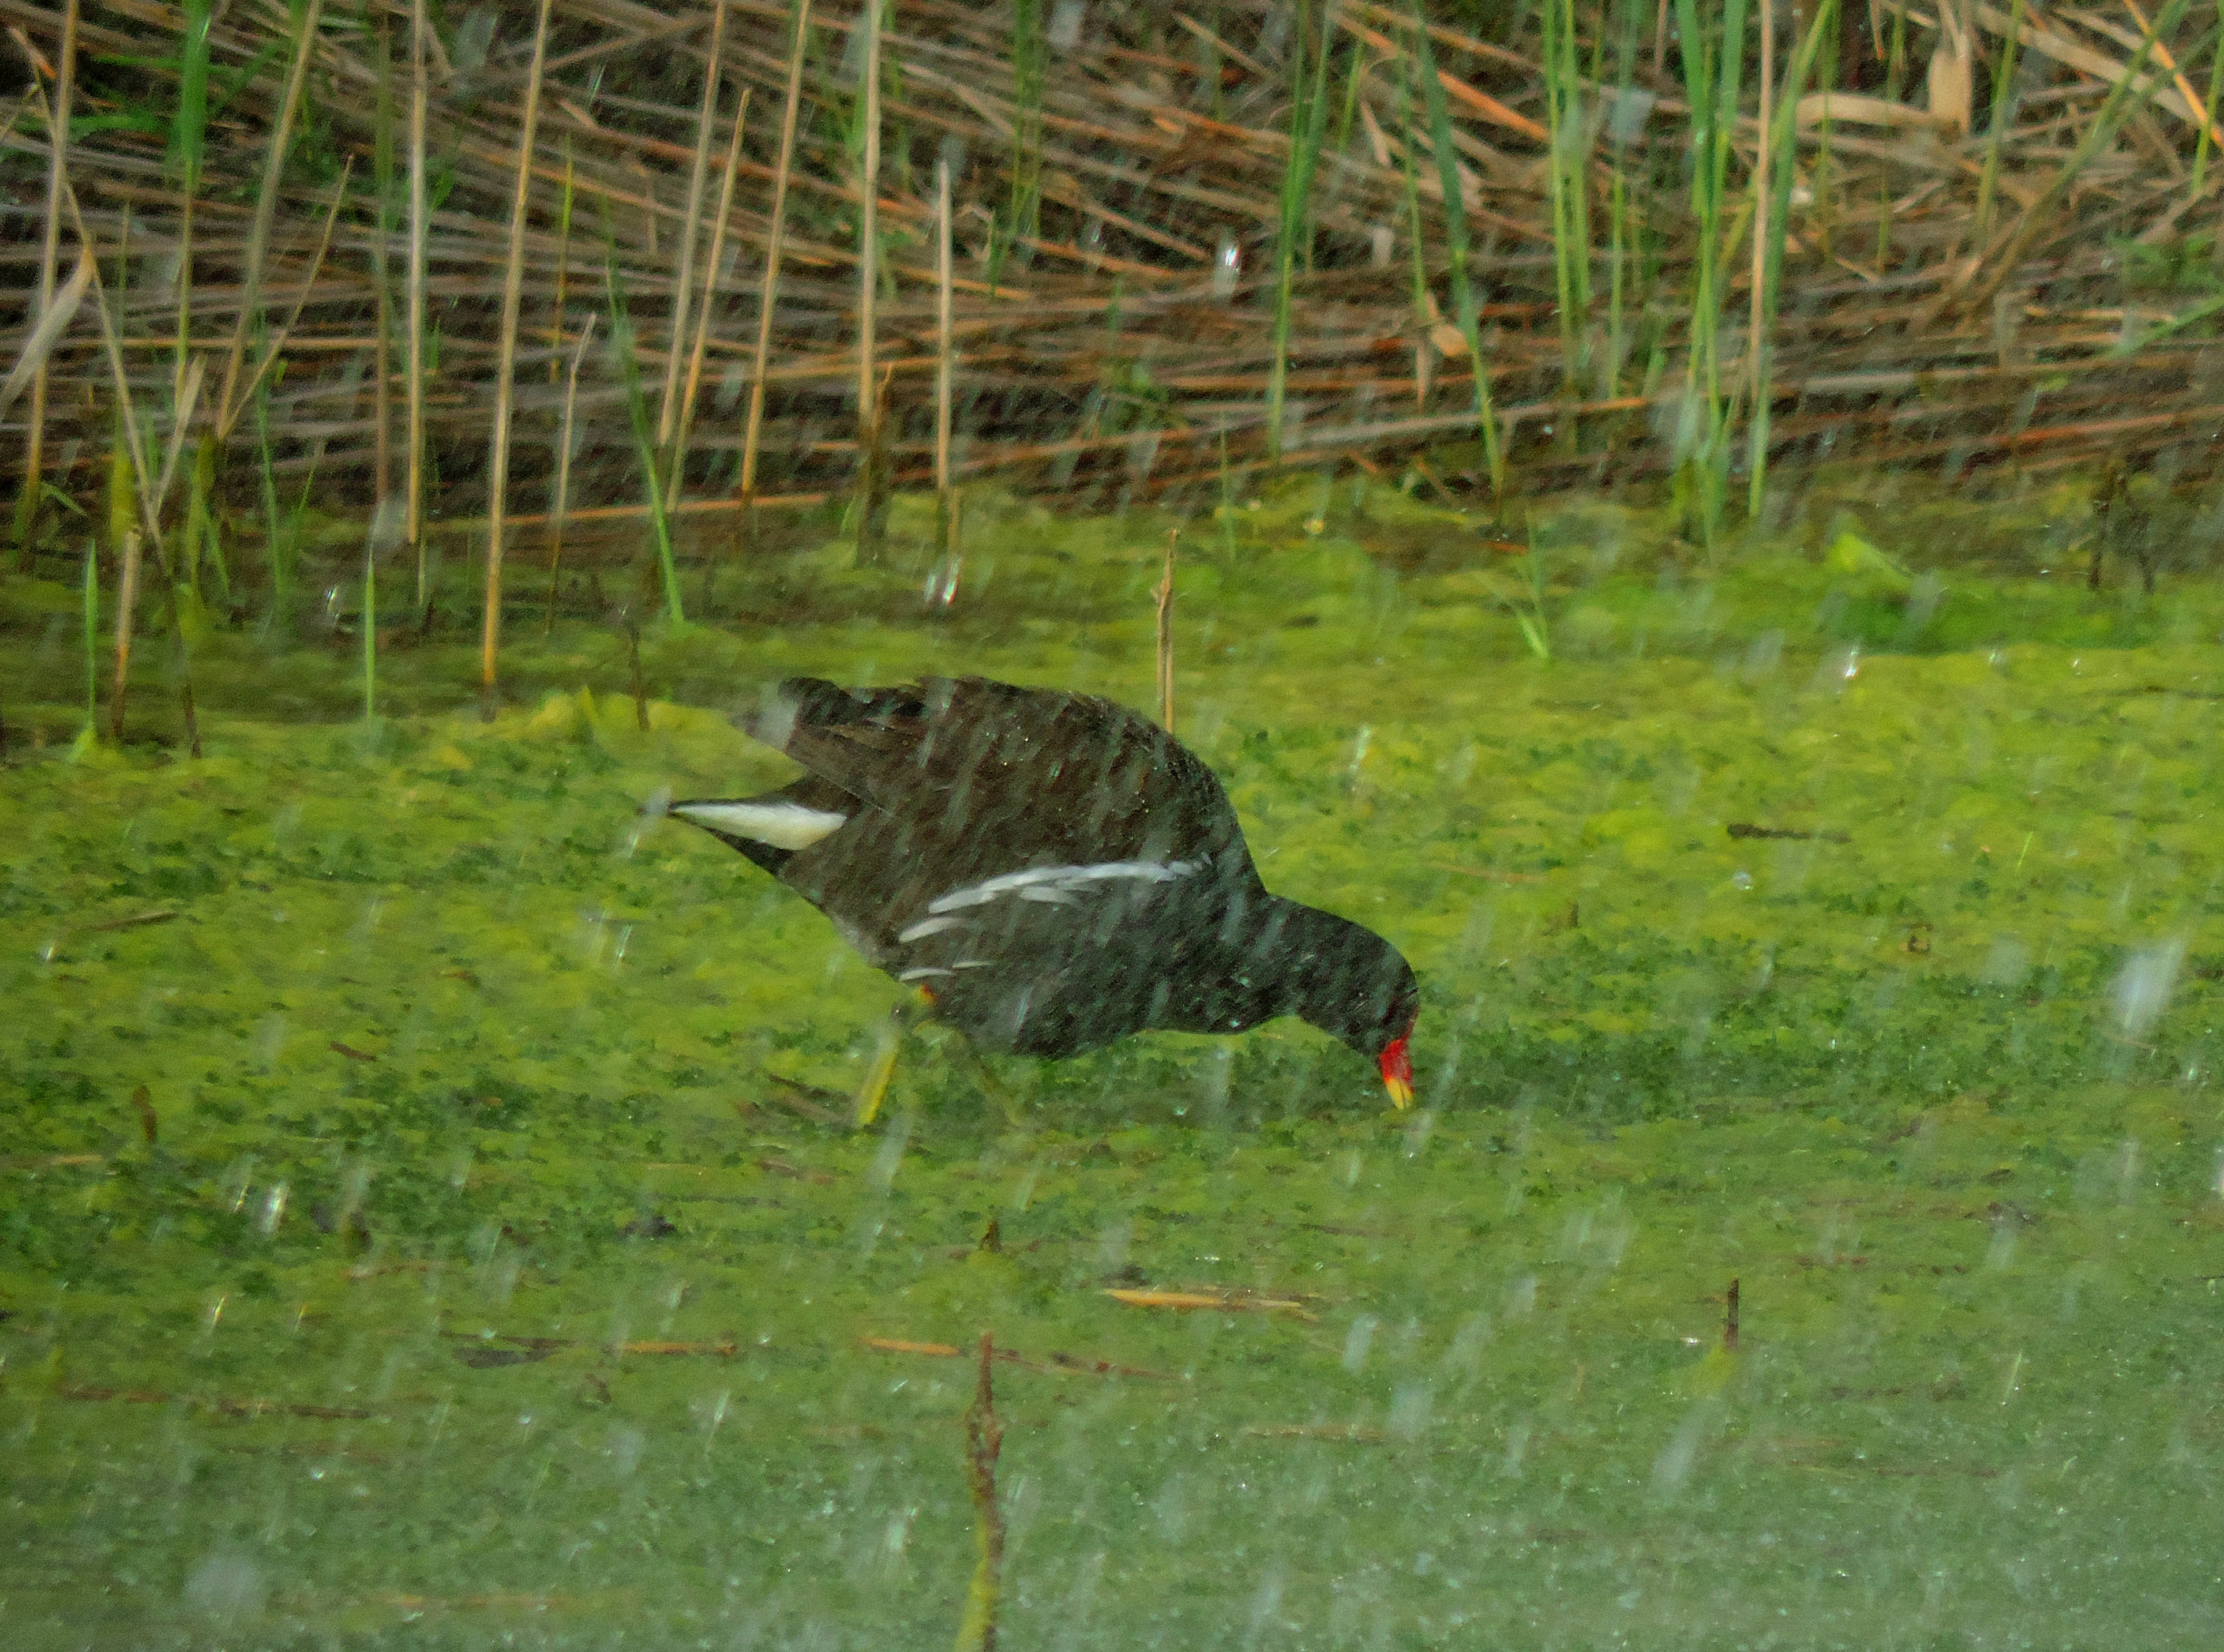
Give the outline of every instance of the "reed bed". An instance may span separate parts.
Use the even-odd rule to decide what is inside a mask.
[[[998,483],[1096,502],[1177,495],[1209,509],[1239,475],[1275,464],[1354,464],[1390,475],[1425,448],[1450,450],[1429,473],[1484,497],[1659,476],[1687,501],[1693,538],[1712,540],[1788,466],[2152,464],[2189,486],[2208,476],[2224,382],[2219,20],[2208,7],[1971,0],[1547,1],[1454,8],[1343,0],[968,5],[951,0],[722,0],[660,9],[611,0],[430,12],[421,3],[0,3],[22,77],[1,159],[12,341],[4,450],[19,480],[16,559],[74,580],[87,537],[74,513],[122,476],[143,493],[98,545],[119,577],[232,596],[251,566],[280,610],[294,592],[289,515],[390,520],[378,553],[415,563],[420,607],[440,554],[483,577],[489,682],[504,606],[544,595],[502,580],[503,545],[561,544],[565,522],[636,522],[662,608],[681,618],[673,525],[726,517],[746,552],[753,508],[841,502],[868,558],[888,489]],[[76,110],[68,142],[49,138],[54,107]]]

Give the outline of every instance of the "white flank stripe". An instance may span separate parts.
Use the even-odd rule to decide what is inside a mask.
[[[819,810],[793,803],[700,802],[674,804],[669,811],[699,825],[792,852],[809,848],[847,823],[848,816]]]
[[[895,978],[899,981],[907,983],[931,977],[951,977],[955,973],[952,969],[934,967],[922,966],[907,969],[899,974]]]
[[[922,920],[907,927],[900,932],[897,938],[900,943],[909,943],[946,930],[963,926],[967,920],[953,917],[939,917]]]
[[[942,913],[987,904],[1009,893],[1018,892],[1025,899],[1057,903],[1067,902],[1092,885],[1125,880],[1160,883],[1181,878],[1195,869],[1195,862],[1177,861],[1169,862],[1121,861],[1084,866],[1042,867],[1003,874],[940,895],[929,904],[929,912]]]

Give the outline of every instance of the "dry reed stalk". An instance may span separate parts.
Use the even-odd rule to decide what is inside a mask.
[[[2201,301],[2153,301],[2128,321],[2118,299],[2120,277],[2100,267],[2109,236],[2166,242],[2196,201],[2183,164],[2210,124],[2205,107],[2189,120],[2173,66],[2193,60],[2169,9],[2155,20],[2152,72],[2130,61],[2145,36],[2125,27],[2086,32],[2084,16],[2056,12],[2021,47],[2094,83],[2088,97],[2067,80],[2024,97],[2022,126],[2000,128],[2001,191],[2023,214],[2056,174],[2065,148],[2090,138],[2093,159],[2017,255],[2019,282],[2078,295],[2027,318],[2020,303],[1982,323],[1923,319],[1960,269],[1939,248],[1982,186],[1974,148],[1966,161],[1888,134],[1923,116],[1919,93],[1865,131],[1862,115],[1830,86],[1820,124],[1783,115],[1807,109],[1784,72],[1770,79],[1776,125],[1785,129],[1767,163],[1766,281],[1798,282],[1799,302],[1764,311],[1772,387],[1884,372],[1935,380],[1981,363],[2043,360],[2076,375],[2109,360],[2108,381],[2149,406],[2175,409],[2201,399],[2142,350],[2123,354],[2126,329],[2184,332],[2209,320]],[[980,396],[972,445],[952,477],[999,471],[1040,486],[1042,454],[1063,447],[1077,489],[1110,478],[1124,457],[1118,440],[1105,445],[1041,443],[1028,410],[1097,388],[1115,304],[1122,354],[1152,362],[1167,423],[1216,432],[1261,391],[1272,365],[1262,313],[1250,304],[1259,271],[1230,270],[1218,304],[1188,263],[1195,249],[1255,240],[1276,216],[1274,190],[1288,157],[1287,128],[1261,104],[1279,49],[1259,37],[1268,16],[1261,0],[1222,7],[1210,19],[1216,47],[1210,66],[1109,43],[1101,36],[1049,54],[1038,98],[1045,142],[1041,232],[1022,243],[1038,248],[1024,300],[953,275],[951,358]],[[1385,92],[1419,48],[1404,5],[1342,5],[1341,32],[1359,35],[1373,64],[1357,88],[1366,146],[1346,155],[1328,145],[1317,211],[1328,264],[1307,278],[1287,391],[1318,407],[1297,445],[1316,451],[1312,425],[1410,447],[1431,438],[1383,431],[1368,400],[1412,394],[1426,354],[1397,274],[1352,264],[1351,240],[1415,211],[1440,284],[1447,239],[1440,225],[1452,199],[1475,232],[1472,279],[1497,302],[1476,306],[1492,329],[1491,385],[1520,407],[1549,405],[1570,344],[1554,338],[1551,228],[1532,191],[1544,155],[1519,123],[1506,123],[1442,81],[1510,100],[1535,67],[1503,48],[1440,68],[1433,78],[1455,117],[1439,145],[1402,142]],[[862,248],[837,227],[863,205],[853,159],[833,133],[801,126],[778,167],[742,160],[726,230],[757,253],[780,248],[745,438],[753,499],[758,453],[784,439],[799,457],[790,498],[854,484],[860,441],[810,440],[862,366],[850,319]],[[518,156],[515,97],[452,104],[436,84],[430,113],[454,133],[455,192],[441,220],[441,263],[426,273],[427,308],[447,319],[441,336],[445,371],[427,382],[420,450],[428,493],[442,456],[482,440],[496,375],[498,284],[507,224],[477,205],[512,193]],[[318,476],[341,485],[376,477],[376,424],[349,406],[315,365],[331,355],[374,343],[359,260],[304,276],[278,255],[307,236],[299,193],[283,199],[262,292],[196,279],[193,319],[228,331],[245,307],[299,295],[307,310],[295,343],[283,413],[313,423],[317,435],[281,470],[323,455]],[[1008,16],[977,14],[950,0],[912,0],[882,17],[884,88],[902,67],[900,98],[883,97],[884,145],[907,134],[913,164],[949,139],[1001,156],[1011,147],[1017,111],[1002,73]],[[683,107],[606,94],[590,111],[547,83],[567,113],[535,148],[531,187],[544,214],[556,213],[569,167],[575,186],[654,219],[659,241],[686,224],[686,191],[699,122],[695,87]],[[1629,173],[1629,213],[1646,225],[1645,280],[1652,287],[1649,336],[1631,341],[1674,369],[1690,346],[1689,289],[1696,254],[1678,192],[1668,182],[1688,145],[1678,86],[1632,68],[1658,114],[1641,139],[1657,163]],[[940,365],[935,259],[875,248],[907,298],[878,296],[873,366],[925,379]],[[199,266],[245,270],[252,208],[230,204],[254,195],[265,139],[212,148],[204,198],[195,206]],[[809,21],[766,0],[728,0],[723,67],[738,85],[778,95],[797,71],[793,43]],[[133,204],[157,240],[176,234],[183,203],[160,162],[141,148],[99,132],[79,134],[86,179],[98,174],[106,202]],[[321,31],[313,43],[319,83],[329,74],[343,94],[332,116],[342,146],[363,147],[377,63],[367,35]],[[1890,217],[1902,249],[1921,259],[1859,285],[1842,281],[1821,232],[1858,236]],[[586,49],[598,60],[653,56],[654,35],[619,0],[577,0],[565,21],[612,31]],[[1807,405],[1772,452],[1813,451],[1814,431],[1853,434],[1876,406],[1855,394]],[[57,351],[49,369],[47,454],[63,423],[74,423],[97,364],[80,352]],[[1785,142],[1803,141],[1829,171],[1828,207],[1787,206]],[[238,90],[227,117],[269,134],[281,126],[281,81],[264,76]],[[590,398],[576,410],[581,466],[590,452],[633,449],[606,403]],[[874,191],[879,217],[926,230],[938,206],[932,189]],[[121,340],[142,406],[160,398],[155,346],[145,336]],[[881,440],[881,453],[900,457],[904,487],[932,482],[932,443]],[[1644,470],[1653,438],[1633,420],[1616,431],[1610,473]],[[1543,461],[1536,420],[1520,426],[1518,461],[1544,475],[1580,476],[1582,466]],[[79,42],[90,50],[146,52],[136,40],[81,22]],[[1759,93],[1749,85],[1734,115],[1741,161],[1748,165]],[[711,0],[695,0],[654,30],[704,29]],[[705,367],[751,361],[700,327]],[[549,305],[551,269],[528,267],[523,302]],[[2010,3],[1969,9],[1991,35],[2012,30]],[[2183,129],[2128,118],[2151,95]],[[262,44],[218,25],[218,57]],[[856,8],[826,27],[862,49]],[[624,256],[653,281],[658,261],[641,259],[639,221]],[[2008,421],[2012,398],[1968,408],[1983,421]],[[1749,401],[1754,362],[1722,362]],[[1912,409],[1915,394],[1897,377],[1880,396]],[[437,66],[439,40],[427,31],[411,56]],[[776,370],[768,326],[776,318],[788,343]],[[1248,463],[1255,426],[1235,441],[1232,462]],[[1726,211],[1716,240],[1754,226]],[[1423,18],[1426,38],[1449,47],[1460,37]],[[522,54],[515,68],[490,71],[503,87],[523,81]],[[1378,19],[1403,64],[1368,39]],[[1406,199],[1404,163],[1418,162],[1413,202]],[[883,184],[900,172],[897,149],[884,150]],[[112,241],[113,212],[87,216]],[[87,74],[79,105],[106,85]],[[1378,341],[1403,334],[1393,363]],[[877,334],[890,334],[893,358],[883,360]]]
[[[574,440],[574,419],[578,376],[588,343],[595,330],[596,313],[590,311],[568,364],[559,432],[553,503],[548,520],[552,525],[544,636],[553,633],[558,596],[560,558],[569,513],[569,488]]]
[[[765,388],[786,221],[786,202],[796,138],[812,0],[794,0],[794,23],[761,290],[757,331],[746,417],[738,490],[745,533],[749,526],[755,494],[755,474],[765,403]]]
[[[164,575],[165,604],[180,684],[181,710],[191,755],[198,760],[201,754],[190,672],[176,596],[176,579],[161,545],[159,524],[165,495],[174,477],[183,440],[202,381],[205,362],[197,357],[180,386],[165,461],[157,476],[149,475],[115,318],[111,314],[94,259],[89,259],[90,287],[116,395],[115,406],[131,473],[141,524],[123,533],[111,725],[112,737],[121,744],[142,530],[155,551]],[[65,176],[64,192],[78,240],[91,254],[93,245],[74,192]],[[41,104],[45,107],[42,88],[34,87]]]
[[[881,152],[881,67],[883,0],[864,0],[864,37],[860,95],[864,139],[859,171],[857,373],[859,461],[856,497],[856,556],[861,564],[877,561],[881,544],[882,440],[881,385],[875,382],[876,307],[879,275],[878,203]]]
[[[390,14],[382,7],[377,18],[377,73],[375,148],[376,220],[370,251],[376,306],[375,403],[376,415],[373,493],[378,512],[384,513],[391,491],[391,297],[389,276],[389,200],[392,182],[393,76]],[[366,582],[374,578],[366,564]]]
[[[953,381],[952,347],[952,241],[951,169],[946,157],[937,161],[937,344],[935,447],[935,484],[945,539],[948,534],[951,482],[950,473]]]
[[[490,451],[488,544],[481,666],[482,716],[490,720],[494,713],[501,621],[502,577],[515,362],[521,297],[523,250],[528,216],[528,192],[553,0],[540,0],[518,144],[518,160],[504,276],[494,418]]]
[[[669,323],[664,377],[657,429],[657,447],[668,454],[676,428],[682,359],[686,347],[690,305],[692,296],[694,257],[698,237],[711,142],[722,77],[721,66],[728,8],[727,0],[713,0],[711,38],[705,57],[703,93],[685,205]],[[676,476],[677,460],[667,457]]]
[[[739,172],[742,145],[752,88],[743,85],[735,114],[703,285],[698,315],[686,375],[667,482],[667,508],[676,508],[681,497],[687,451],[709,341],[712,301],[719,281],[735,186]]]
[[[49,170],[34,326],[45,320],[54,297],[63,193],[68,156],[68,126],[73,98],[79,0],[66,0],[55,68],[56,86],[47,123]],[[34,566],[36,521],[43,482],[44,437],[47,420],[47,369],[43,359],[35,371],[30,388],[24,476],[15,524],[19,571],[28,574]]]
[[[429,95],[425,41],[430,30],[426,0],[412,0],[412,92],[408,144],[408,237],[406,306],[408,334],[406,363],[406,485],[405,536],[416,558],[416,604],[429,614],[428,571],[424,530],[425,388],[424,337],[426,304],[427,200],[426,133]]]

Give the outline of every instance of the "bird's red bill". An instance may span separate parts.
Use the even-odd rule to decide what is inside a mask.
[[[1384,1084],[1394,1107],[1403,1109],[1410,1105],[1413,1097],[1412,1075],[1408,1037],[1400,1037],[1386,1047],[1380,1056],[1380,1069]]]

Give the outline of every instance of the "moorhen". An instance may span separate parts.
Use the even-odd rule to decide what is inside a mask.
[[[1208,766],[1156,724],[1104,698],[967,678],[854,690],[803,677],[781,683],[749,731],[806,771],[790,785],[753,798],[674,802],[668,811],[718,837],[822,910],[868,962],[923,992],[926,1012],[986,1050],[1065,1058],[1147,1029],[1229,1033],[1294,1013],[1374,1060],[1394,1107],[1412,1100],[1409,1040],[1420,1006],[1415,974],[1395,948],[1361,924],[1270,893],[1259,878],[1234,809]],[[885,1041],[856,1105],[860,1125],[871,1119],[887,1085],[900,1031]]]

